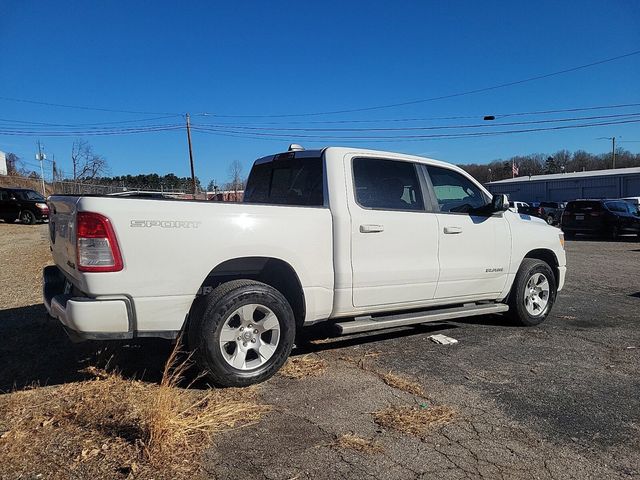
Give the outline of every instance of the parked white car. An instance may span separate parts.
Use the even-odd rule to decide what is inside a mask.
[[[519,201],[509,201],[509,210],[513,212],[518,213],[522,212],[526,210],[527,212],[530,207],[528,203]]]
[[[261,158],[253,164],[242,203],[85,196],[53,196],[49,198],[51,247],[56,266],[44,269],[44,303],[51,316],[58,318],[74,338],[103,340],[142,337],[175,338],[183,330],[200,365],[217,385],[241,386],[259,382],[273,375],[284,363],[292,348],[296,332],[308,325],[330,320],[341,334],[504,312],[520,325],[537,325],[545,319],[564,283],[566,270],[563,234],[538,218],[524,218],[509,211],[506,195],[492,196],[461,168],[439,161],[389,152],[333,147],[310,151],[291,151]]]

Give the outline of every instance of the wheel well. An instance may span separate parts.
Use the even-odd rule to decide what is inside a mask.
[[[525,258],[530,258],[537,259],[543,261],[548,264],[551,268],[554,274],[555,280],[557,285],[559,280],[558,261],[553,251],[546,249],[536,249],[529,252],[525,255]]]
[[[243,257],[228,260],[220,264],[210,271],[198,290],[198,295],[205,295],[221,284],[232,280],[245,279],[255,280],[269,285],[278,290],[288,301],[293,311],[298,327],[304,323],[306,309],[304,295],[300,281],[294,269],[285,261],[278,259],[266,257]]]

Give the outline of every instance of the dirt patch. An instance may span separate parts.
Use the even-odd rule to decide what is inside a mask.
[[[0,308],[4,309],[24,306],[41,302],[42,269],[46,266],[53,263],[47,239],[48,231],[48,225],[28,225],[4,223],[0,222],[0,263],[3,267],[0,271]]]
[[[309,377],[315,377],[324,374],[327,368],[327,363],[325,360],[309,354],[302,356],[289,358],[279,372],[279,374],[287,378],[298,379]]]
[[[380,443],[372,440],[366,439],[352,433],[348,433],[339,436],[334,443],[330,445],[337,450],[352,450],[363,453],[374,454],[382,453],[384,449]]]
[[[427,406],[419,405],[417,406],[390,406],[373,414],[374,420],[378,425],[405,433],[418,436],[424,434],[428,429],[438,425],[451,422],[454,418],[456,413],[450,406]]]

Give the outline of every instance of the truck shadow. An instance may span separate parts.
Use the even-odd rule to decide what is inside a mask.
[[[58,322],[48,317],[43,304],[29,306],[0,310],[0,335],[3,340],[0,346],[0,394],[22,389],[75,382],[94,378],[93,373],[84,370],[88,367],[95,367],[117,372],[125,378],[136,379],[154,383],[160,382],[165,364],[175,345],[172,341],[157,339],[137,339],[132,341],[72,343]],[[437,333],[446,333],[461,327],[453,323],[432,323],[338,337],[330,324],[308,327],[296,340],[296,348],[292,351],[293,356],[365,345],[406,337]],[[184,383],[194,388],[209,388],[205,381],[191,382],[199,374],[193,367]],[[482,317],[482,323],[503,326],[505,321],[500,315]],[[456,323],[479,322],[477,318],[467,320],[459,318]]]
[[[0,310],[0,335],[2,339],[0,346],[0,393],[40,386],[53,385],[85,380],[93,376],[82,371],[87,367],[92,366],[119,371],[125,378],[135,378],[158,383],[161,377],[164,365],[173,347],[170,341],[155,340],[108,344],[91,342],[75,344],[70,341],[58,321],[49,318],[43,304],[22,307]]]

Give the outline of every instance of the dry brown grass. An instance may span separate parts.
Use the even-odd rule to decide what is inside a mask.
[[[419,436],[426,432],[430,428],[437,425],[448,423],[454,419],[456,412],[450,406],[433,406],[424,408],[421,406],[391,406],[379,411],[373,413],[374,421],[381,426],[393,429],[401,432]]]
[[[421,385],[416,382],[409,379],[404,376],[393,373],[390,371],[386,373],[376,372],[379,377],[389,386],[418,397],[426,398],[426,393]]]
[[[256,389],[194,390],[179,387],[189,362],[178,360],[179,353],[176,349],[169,359],[160,385],[125,379],[116,373],[94,370],[95,378],[88,381],[16,392],[0,398],[0,478],[29,477],[41,474],[46,478],[60,479],[72,477],[93,478],[113,478],[120,474],[156,478],[190,478],[201,473],[199,455],[209,445],[213,434],[257,421],[269,408],[258,403]]]
[[[352,364],[365,371],[372,373],[380,378],[386,384],[391,387],[412,395],[426,399],[427,395],[422,386],[418,383],[402,375],[391,372],[393,371],[385,372],[381,371],[369,365],[367,360],[379,357],[380,353],[375,351],[367,351],[359,358],[355,358],[347,356],[340,357],[340,359]]]
[[[42,270],[44,266],[53,263],[48,242],[48,227],[44,225],[25,225],[0,222],[0,263],[3,267],[0,271],[0,307],[4,309],[36,304],[42,302],[42,294],[39,287],[42,283]]]
[[[281,369],[279,373],[283,376],[294,379],[299,379],[309,377],[315,377],[324,374],[327,368],[327,363],[325,360],[309,354],[303,356],[293,357],[289,358],[285,364]]]
[[[377,454],[381,453],[385,450],[380,443],[372,440],[366,439],[352,433],[348,433],[339,436],[331,445],[334,449],[347,449],[370,454]]]

